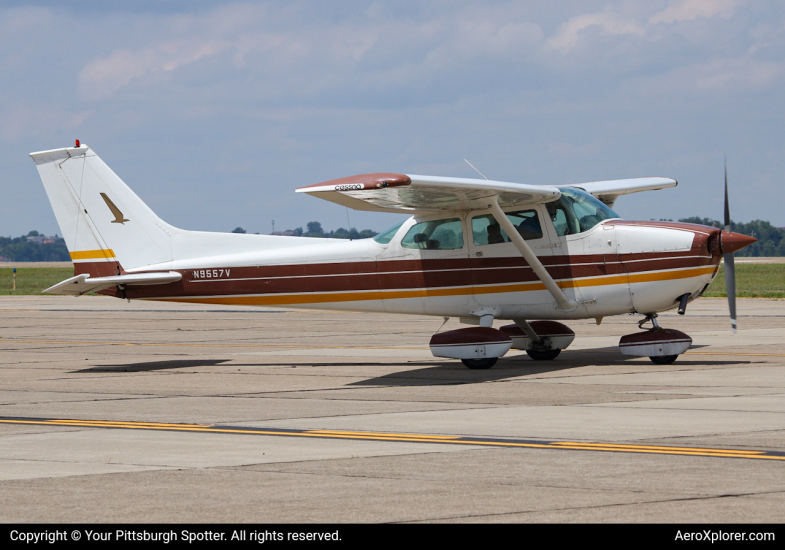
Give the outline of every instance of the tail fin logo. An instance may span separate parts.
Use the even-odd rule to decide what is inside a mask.
[[[100,193],[101,196],[114,216],[116,218],[110,222],[113,223],[117,223],[124,224],[124,222],[131,221],[124,218],[123,214],[105,193]]]

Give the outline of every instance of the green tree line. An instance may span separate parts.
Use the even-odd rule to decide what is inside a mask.
[[[27,239],[30,237],[42,237],[37,231],[31,231],[27,235],[13,238],[9,237],[0,237],[0,258],[4,258],[6,261],[25,262],[70,261],[70,256],[62,238],[56,236],[51,239],[54,242],[44,242],[40,243]]]
[[[325,232],[322,227],[320,222],[312,221],[306,225],[307,230],[303,231],[301,227],[292,230],[295,235],[307,237],[346,239],[353,239],[351,240],[371,238],[379,233],[369,229],[359,231],[355,228],[348,229],[341,227],[335,230],[329,232]]]
[[[301,226],[294,229],[289,229],[281,233],[274,233],[277,235],[282,235],[322,238],[351,239],[353,240],[371,238],[379,233],[368,228],[359,232],[356,228],[347,229],[340,226],[338,229],[327,232],[323,229],[320,222],[316,221],[311,221],[306,226],[305,232]],[[245,229],[238,227],[231,232],[236,233],[246,233]]]

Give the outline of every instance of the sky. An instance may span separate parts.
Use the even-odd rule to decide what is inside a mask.
[[[614,208],[625,219],[676,219],[695,215],[723,219],[723,162],[727,156],[732,219],[745,222],[759,218],[784,227],[785,134],[785,3],[765,0],[535,1],[349,1],[225,2],[194,0],[76,3],[10,0],[0,3],[0,235],[17,236],[34,230],[51,235],[60,232],[29,152],[71,146],[76,138],[88,145],[164,220],[183,229],[229,231],[239,226],[251,232],[291,229],[318,220],[326,230],[349,226],[380,231],[404,218],[400,215],[358,212],[293,191],[298,187],[360,173],[387,172],[479,178],[464,159],[494,180],[553,185],[646,176],[677,178],[678,188],[621,197]]]

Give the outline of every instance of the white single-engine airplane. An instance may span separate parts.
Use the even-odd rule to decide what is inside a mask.
[[[721,257],[725,256],[733,329],[735,325],[733,252],[756,241],[752,238],[730,232],[726,182],[726,229],[680,223],[623,220],[611,209],[619,195],[677,186],[676,180],[658,177],[586,183],[559,187],[483,180],[384,173],[364,174],[303,187],[296,190],[358,210],[412,213],[412,217],[371,239],[356,241],[189,231],[176,228],[161,220],[90,148],[77,142],[75,147],[32,153],[75,267],[75,275],[44,292],[77,295],[95,291],[120,298],[234,305],[274,306],[413,314],[458,318],[470,327],[435,334],[429,343],[434,356],[459,359],[471,369],[487,369],[512,348],[524,350],[535,360],[552,360],[574,340],[574,332],[558,321],[640,313],[653,327],[620,338],[621,353],[652,358],[655,363],[669,364],[693,342],[684,332],[659,327],[656,313],[677,307],[682,314],[690,301],[700,296],[716,275]],[[494,329],[495,320],[508,320],[514,323]]]

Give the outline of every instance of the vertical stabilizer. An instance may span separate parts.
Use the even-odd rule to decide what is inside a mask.
[[[36,164],[75,267],[76,273],[88,273],[94,276],[104,276],[116,274],[123,270],[172,261],[172,237],[181,231],[163,222],[86,144],[77,147],[30,153]]]

